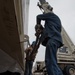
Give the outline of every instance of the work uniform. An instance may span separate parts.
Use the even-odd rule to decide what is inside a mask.
[[[26,56],[25,69],[24,75],[32,75],[32,72],[33,60],[29,60],[29,55],[32,50],[32,46],[29,47],[25,50]]]
[[[34,58],[30,59],[29,56],[32,51],[35,44],[35,41],[33,41],[30,47],[29,47],[25,50],[26,54],[26,59],[25,66],[25,70],[24,75],[32,75],[32,71],[33,63],[35,61],[31,60]]]
[[[44,14],[41,14],[36,17],[37,24],[41,24],[41,20],[44,20],[45,22],[44,29],[43,30],[43,34],[42,32],[40,40],[42,43],[42,45],[46,46],[45,61],[46,67],[48,74],[49,75],[63,75],[61,70],[59,68],[57,64],[57,59],[56,55],[58,48],[62,46],[63,45],[62,40],[61,33],[61,29],[62,25],[61,27],[61,22],[59,18],[56,14],[52,13],[48,13]]]

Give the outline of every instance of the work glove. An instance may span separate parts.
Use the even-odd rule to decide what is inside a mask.
[[[35,24],[35,32],[36,30],[35,36],[39,36],[43,31],[43,29],[44,29],[42,25],[37,24],[36,26]]]
[[[31,45],[30,47],[29,47],[25,49],[25,53],[31,52],[33,49]]]

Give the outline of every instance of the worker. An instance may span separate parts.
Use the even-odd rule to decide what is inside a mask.
[[[34,40],[31,45],[27,48],[26,49],[25,51],[26,55],[26,60],[25,64],[26,62],[25,66],[25,70],[24,75],[32,75],[32,71],[33,63],[34,61],[32,60],[36,58],[34,58],[30,59],[29,54],[32,52],[35,42]],[[36,55],[35,53],[34,55]]]
[[[33,41],[32,44],[25,50],[25,53],[26,53],[26,64],[25,64],[25,72],[24,72],[24,75],[32,75],[32,66],[33,66],[33,62],[34,62],[37,53],[39,51],[37,50],[39,48],[38,41]],[[36,32],[39,32],[39,35],[38,35],[35,33],[35,35],[36,37],[39,37],[43,30],[43,26],[42,25],[38,25],[37,27],[35,27]],[[36,51],[33,52],[33,50],[36,50]],[[36,48],[34,49],[34,48]],[[32,53],[33,52],[33,53]]]
[[[43,14],[41,14],[37,15],[36,20],[36,26],[35,24],[36,29],[39,25],[43,25],[41,23],[42,20],[45,21],[43,32],[42,32],[40,40],[42,44],[42,45],[46,47],[45,58],[45,62],[48,75],[63,75],[62,71],[61,70],[58,66],[57,61],[57,54],[56,56],[58,48],[60,48],[63,44],[61,34],[61,29],[62,27],[60,19],[53,11],[53,7],[51,7],[51,6],[46,4],[46,5],[45,7],[43,3],[42,7],[44,10]],[[37,32],[36,31],[36,35],[39,35],[41,33]]]

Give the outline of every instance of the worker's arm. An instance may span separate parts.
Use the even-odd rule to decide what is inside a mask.
[[[37,15],[36,20],[35,30],[37,35],[41,34],[41,33],[43,30],[42,26],[43,27],[41,24],[41,20],[47,21],[50,20],[50,16],[53,14],[49,13],[45,13],[47,14],[43,14]]]
[[[46,13],[48,14],[43,14],[37,15],[36,19],[36,23],[40,25],[41,25],[41,20],[45,20],[45,21],[49,19],[50,15],[50,13]]]
[[[46,15],[48,14],[39,14],[41,15],[37,15],[36,20],[35,31],[36,31],[35,36],[39,36],[43,31],[43,26],[41,24],[41,20],[46,20],[50,17]]]

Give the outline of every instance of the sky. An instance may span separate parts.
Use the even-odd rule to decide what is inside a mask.
[[[53,8],[54,13],[58,15],[61,20],[62,25],[66,31],[70,38],[74,44],[75,46],[75,34],[74,36],[75,32],[75,0],[46,0]],[[29,37],[30,43],[33,43],[31,42],[35,40],[35,34],[34,36],[35,32],[35,29],[34,28],[36,24],[36,17],[37,15],[42,13],[40,9],[38,8],[37,3],[39,0],[30,0],[29,12],[28,27],[28,34],[30,38]],[[34,61],[43,61],[45,56],[45,47],[41,45],[39,49],[38,53],[36,57],[36,60]]]

